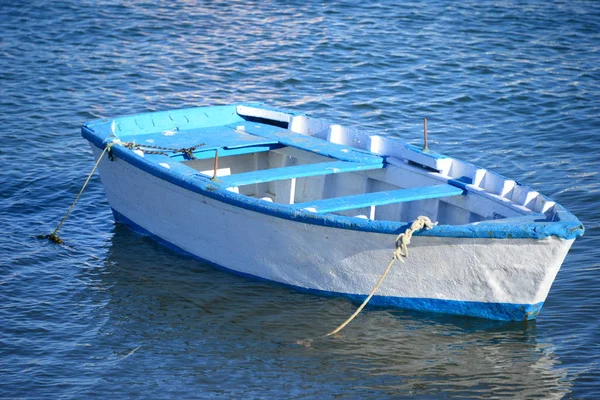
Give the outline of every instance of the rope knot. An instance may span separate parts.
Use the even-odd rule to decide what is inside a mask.
[[[408,228],[396,238],[395,245],[396,248],[393,254],[393,258],[404,262],[403,258],[408,257],[408,246],[411,242],[412,237],[414,232],[424,229],[428,230],[432,228],[437,224],[437,222],[433,223],[428,217],[424,216],[420,216],[411,224],[412,225]]]

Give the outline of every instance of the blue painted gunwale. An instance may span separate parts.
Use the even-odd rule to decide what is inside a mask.
[[[388,234],[397,234],[404,231],[411,224],[407,222],[372,220],[341,216],[332,214],[318,214],[286,205],[266,202],[229,191],[225,187],[190,169],[166,169],[157,162],[138,155],[125,147],[116,145],[110,149],[115,157],[159,178],[191,191],[237,207],[275,217],[304,223],[341,229]],[[104,149],[108,143],[118,139],[120,135],[143,134],[171,129],[177,125],[197,128],[242,123],[246,121],[236,113],[236,105],[225,106],[201,107],[164,112],[148,113],[124,117],[91,121],[82,126],[82,136],[100,149]],[[576,217],[557,204],[558,211],[555,215],[555,221],[550,221],[542,214],[538,214],[463,225],[439,225],[427,230],[416,232],[415,236],[503,239],[542,239],[553,236],[569,240],[581,236],[584,231],[583,225]],[[289,115],[301,115],[295,113]]]
[[[427,298],[414,298],[374,295],[369,302],[369,307],[386,307],[425,312],[474,317],[502,321],[519,321],[536,319],[542,308],[544,302],[532,304],[480,302]],[[303,287],[266,279],[255,275],[240,272],[215,263],[184,250],[170,242],[165,240],[140,226],[135,223],[117,211],[112,209],[115,222],[124,224],[138,234],[149,237],[162,245],[182,254],[204,262],[214,267],[242,277],[275,284],[308,294],[331,297],[344,297],[356,303],[362,303],[367,296],[340,292],[325,291]]]

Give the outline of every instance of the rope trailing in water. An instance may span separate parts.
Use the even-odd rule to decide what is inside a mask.
[[[57,227],[51,234],[40,237],[46,238],[58,244],[62,244],[63,243],[62,239],[58,236],[58,232],[74,207],[87,185],[98,166],[103,157],[106,152],[110,152],[110,147],[119,142],[112,142],[107,144],[99,157],[92,170],[88,176],[80,191],[76,197],[74,201]]]
[[[413,233],[425,229],[430,229],[437,224],[437,222],[433,223],[428,217],[420,216],[404,232],[398,235],[395,242],[395,249],[391,260],[381,277],[368,296],[361,305],[347,320],[334,330],[326,335],[327,336],[333,335],[339,332],[351,322],[362,310],[368,303],[372,297],[379,288],[386,277],[395,261],[399,259],[402,263],[406,263],[404,259],[408,257],[408,245],[410,244]]]

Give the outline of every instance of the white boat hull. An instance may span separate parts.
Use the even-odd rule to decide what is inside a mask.
[[[363,298],[370,292],[392,257],[396,235],[357,231],[299,222],[238,207],[181,187],[150,174],[118,158],[111,162],[105,158],[98,166],[107,197],[117,219],[199,258],[238,273],[321,293]],[[412,240],[406,265],[397,262],[371,303],[396,306],[403,308],[506,320],[534,319],[539,312],[554,279],[574,239],[563,239],[553,236],[542,239],[500,239],[415,236]],[[92,144],[96,158],[101,151]]]

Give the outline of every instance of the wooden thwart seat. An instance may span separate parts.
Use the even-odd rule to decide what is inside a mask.
[[[361,163],[380,164],[384,161],[383,157],[372,153],[366,150],[362,150],[354,147],[334,143],[307,135],[294,132],[278,127],[268,125],[245,122],[238,125],[244,128],[244,132],[269,140],[275,141],[283,145],[293,147],[339,160]]]
[[[295,208],[307,210],[317,213],[325,213],[375,206],[413,201],[447,197],[460,195],[463,193],[463,189],[447,184],[430,186],[369,193],[338,197],[301,203],[295,204]]]
[[[349,172],[369,170],[382,168],[384,164],[363,163],[340,161],[332,161],[312,164],[308,164],[246,172],[225,176],[219,177],[217,182],[226,187],[233,187],[289,179],[306,177],[327,175],[345,172]]]

